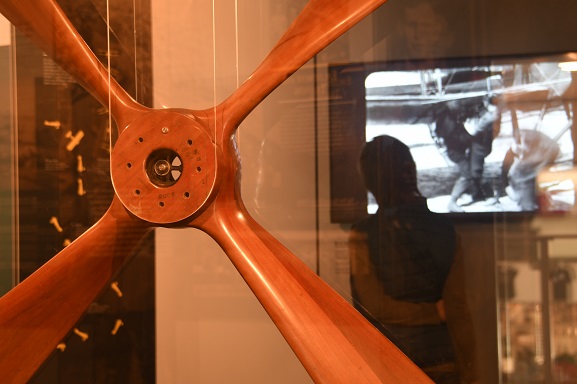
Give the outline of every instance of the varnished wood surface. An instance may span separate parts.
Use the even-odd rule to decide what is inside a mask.
[[[0,299],[0,383],[18,384],[25,383],[44,361],[51,354],[106,285],[122,266],[132,250],[149,229],[144,225],[131,218],[119,201],[115,200],[110,208],[96,224],[37,271]]]
[[[146,108],[135,102],[115,80],[109,77],[108,72],[87,45],[58,5],[53,0],[1,0],[0,5],[0,12],[16,27],[36,44],[44,53],[50,57],[76,80],[104,106],[110,108],[111,112],[119,126],[123,128]]]
[[[255,221],[246,211],[242,205],[219,195],[213,212],[207,214],[206,220],[196,220],[192,226],[198,226],[217,241],[243,277],[296,354],[315,383],[337,384],[394,383],[431,383],[428,377],[388,340],[359,314],[352,306],[315,274],[300,260]]]
[[[128,210],[143,220],[159,224],[169,224],[179,222],[189,218],[208,205],[209,201],[217,192],[218,180],[216,175],[220,150],[214,145],[212,132],[189,111],[173,109],[151,111],[143,114],[127,127],[116,142],[111,163],[111,173],[114,187],[117,195]],[[156,151],[169,152],[177,154],[182,164],[182,171],[177,181],[172,185],[160,186],[150,182],[147,156]]]
[[[248,79],[226,100],[218,108],[219,112],[223,117],[223,137],[228,137],[258,104],[293,73],[333,41],[385,2],[387,0],[311,0],[293,22],[289,28],[272,49],[270,53]]]
[[[0,300],[0,374],[4,383],[21,383],[31,376],[122,264],[132,248],[148,229],[158,226],[192,226],[204,230],[219,243],[258,298],[315,382],[322,383],[431,383],[425,375],[341,297],[248,215],[240,195],[240,165],[234,137],[238,125],[267,95],[318,52],[386,0],[311,0],[264,61],[237,91],[216,108],[203,111],[166,110],[150,110],[136,103],[109,76],[54,2],[47,0],[0,0],[0,11],[68,72],[76,78],[105,106],[112,105],[111,113],[120,127],[118,143],[112,153],[113,179],[116,197],[110,209],[100,222]],[[192,177],[185,178],[178,189],[159,188],[161,193],[141,193],[149,188],[155,190],[141,170],[148,156],[156,150],[169,147],[178,152],[189,150],[176,140],[188,140],[186,131],[202,141],[196,149],[205,155],[199,160],[181,153],[185,169],[195,170],[207,180],[204,186]],[[166,199],[183,193],[195,194],[177,202],[179,214],[164,213],[157,208],[169,206]],[[133,166],[140,173],[132,175]]]

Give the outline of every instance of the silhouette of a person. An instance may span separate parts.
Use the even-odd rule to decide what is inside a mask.
[[[475,368],[475,346],[471,318],[465,296],[462,255],[453,225],[446,217],[428,210],[425,199],[418,190],[415,164],[408,147],[398,140],[389,136],[378,136],[363,148],[360,160],[360,169],[366,188],[375,198],[379,207],[376,213],[353,225],[349,241],[351,261],[351,286],[355,307],[437,383],[472,383],[476,381],[477,375]]]

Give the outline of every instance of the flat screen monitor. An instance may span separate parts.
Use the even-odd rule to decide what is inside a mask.
[[[379,135],[393,136],[408,145],[416,164],[419,189],[431,210],[450,215],[467,217],[505,212],[524,214],[539,212],[563,212],[572,210],[575,204],[575,190],[573,173],[574,151],[572,130],[575,86],[570,66],[577,58],[573,53],[559,54],[410,61],[361,63],[329,66],[330,161],[331,183],[331,218],[333,222],[353,222],[377,209],[374,200],[364,187],[358,169],[359,154],[364,144]],[[455,199],[451,199],[460,178],[465,178],[470,185]],[[475,175],[473,184],[466,169],[472,162]],[[473,149],[480,141],[484,142],[482,151]],[[479,180],[479,162],[481,162],[481,176]]]

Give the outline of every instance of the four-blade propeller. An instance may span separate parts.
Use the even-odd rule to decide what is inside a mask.
[[[335,39],[382,4],[386,0],[311,0],[255,72],[227,99],[216,107],[202,111],[177,109],[156,110],[147,108],[134,101],[109,75],[53,0],[0,0],[0,12],[82,85],[109,110],[118,127],[119,136],[111,155],[111,173],[115,194],[112,204],[100,221],[36,272],[0,299],[0,374],[4,383],[22,383],[29,379],[73,326],[110,279],[122,266],[131,250],[148,231],[159,226],[200,228],[214,238],[232,261],[314,380],[320,383],[361,383],[398,382],[431,383],[425,375],[342,298],[253,219],[245,208],[240,196],[240,161],[234,137],[238,126],[260,102],[294,72]],[[178,171],[178,178],[170,176],[172,171]]]

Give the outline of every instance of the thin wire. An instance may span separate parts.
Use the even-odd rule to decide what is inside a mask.
[[[111,89],[111,70],[110,72],[111,64],[111,48],[110,29],[111,31],[110,22],[110,2],[107,0],[106,3],[106,13],[107,35],[107,47],[108,51],[107,58],[108,86],[108,124],[109,146],[110,150],[109,156],[112,157],[112,122]]]
[[[217,142],[216,132],[217,104],[216,87],[217,89],[216,70],[216,18],[215,1],[213,0],[212,3],[212,31],[213,53],[213,102],[214,124],[215,122],[214,129],[214,142]],[[215,144],[214,149],[215,159],[216,157],[216,146]]]
[[[238,39],[239,34],[238,13],[238,0],[235,0],[235,58],[236,80],[236,89],[238,89],[240,85],[239,64],[239,37]],[[240,135],[237,130],[236,135],[237,145],[240,146]]]
[[[235,50],[236,48],[235,54],[236,76],[236,88],[238,89],[240,85],[239,68],[239,34],[238,13],[238,0],[235,0]]]
[[[320,173],[319,166],[319,116],[318,93],[318,60],[316,54],[313,59],[314,79],[313,83],[314,87],[314,166],[315,192],[315,242],[316,264],[316,273],[319,277],[321,275],[320,266],[321,268],[320,259],[320,250],[321,246],[320,241],[320,194],[319,187],[320,183],[319,178]]]
[[[134,52],[134,73],[135,81],[134,100],[138,101],[139,80],[138,71],[138,56],[137,43],[136,12],[137,14],[136,5],[136,0],[133,0],[132,5],[133,3],[133,34],[134,48],[133,46]]]
[[[13,272],[12,279],[12,287],[20,283],[20,209],[19,190],[20,186],[19,181],[19,169],[18,165],[19,151],[18,145],[19,141],[19,129],[17,111],[18,111],[17,84],[18,79],[17,74],[18,69],[16,63],[17,50],[16,39],[16,28],[11,24],[10,31],[11,44],[9,57],[11,80],[11,95],[10,99],[12,115],[11,122],[12,124],[11,147],[14,153],[11,159],[11,165],[12,179],[14,184],[11,192],[11,196],[14,202],[12,205],[12,211],[14,227],[14,235],[12,241],[13,248],[12,253]]]

